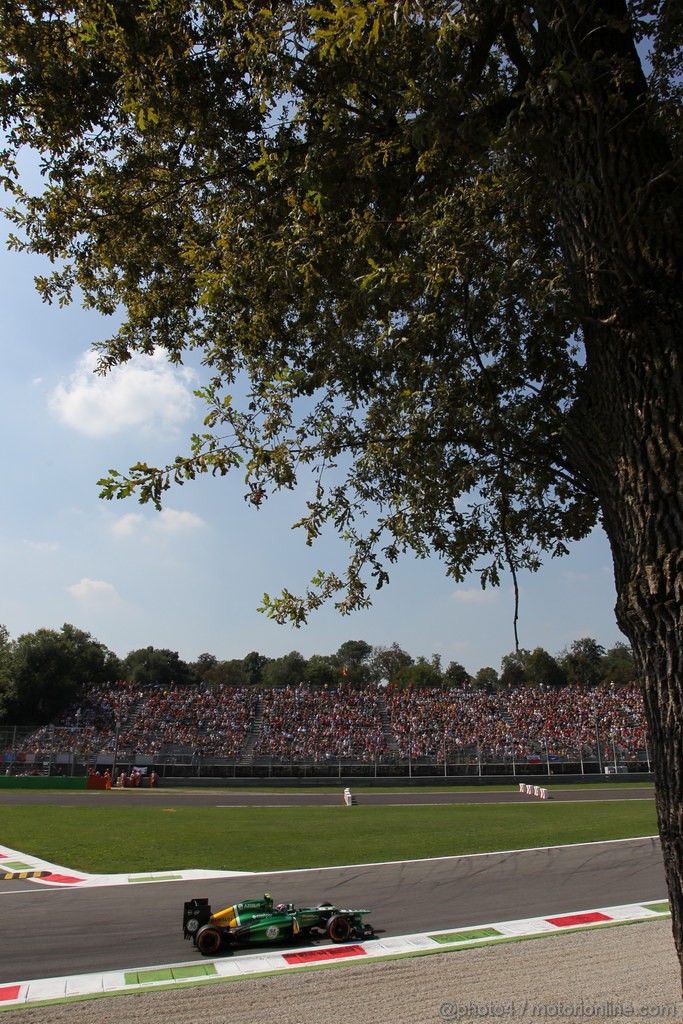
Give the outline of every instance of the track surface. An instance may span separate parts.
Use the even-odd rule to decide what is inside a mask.
[[[342,786],[337,792],[256,791],[221,789],[157,789],[97,791],[28,791],[14,790],[0,791],[0,805],[102,806],[105,802],[116,800],[117,806],[139,806],[149,800],[160,806],[338,806],[342,801]],[[520,793],[512,784],[508,790],[493,790],[483,787],[475,792],[460,792],[456,789],[419,790],[404,792],[377,792],[366,789],[351,789],[363,805],[495,803],[529,802],[534,799]],[[618,800],[653,799],[654,787],[610,787],[601,783],[564,790],[555,790],[549,786],[553,801]]]
[[[381,934],[395,935],[573,911],[665,898],[666,891],[659,840],[643,839],[466,857],[252,875],[195,882],[158,882],[85,890],[52,888],[16,880],[0,886],[0,912],[3,923],[0,963],[0,982],[141,967],[199,959],[192,945],[181,939],[182,902],[193,897],[207,897],[216,909],[269,890],[277,902],[286,900],[305,905],[328,900],[340,905],[372,908],[371,922]],[[8,796],[22,795],[24,803],[71,804],[90,797],[123,800],[159,799],[175,805],[185,802],[185,794],[158,791],[126,794],[3,794],[1,802]],[[193,804],[228,805],[227,797],[249,797],[252,803],[275,802],[274,796],[291,798],[292,794],[187,793]],[[458,794],[421,793],[423,803],[435,802],[433,798]],[[460,794],[457,803],[474,796],[479,803],[484,794]],[[599,788],[602,799],[614,797],[618,792]],[[412,794],[372,794],[377,797],[406,797]],[[585,790],[574,792],[572,799],[586,798]],[[632,799],[650,795],[646,791],[636,790]],[[296,794],[309,800],[315,794]],[[371,801],[364,791],[362,803]]]

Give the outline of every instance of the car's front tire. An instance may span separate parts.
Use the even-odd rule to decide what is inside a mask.
[[[196,946],[199,952],[205,956],[211,956],[216,955],[219,951],[223,941],[223,937],[220,930],[216,927],[212,925],[205,925],[197,931],[196,940]]]

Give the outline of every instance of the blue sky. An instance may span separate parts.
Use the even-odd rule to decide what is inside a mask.
[[[440,654],[444,667],[454,659],[473,672],[486,665],[499,669],[502,656],[514,649],[512,593],[509,580],[498,590],[482,592],[476,578],[454,586],[436,560],[402,562],[395,568],[390,586],[377,593],[373,608],[344,618],[329,607],[315,614],[305,628],[279,626],[256,611],[264,591],[274,596],[284,587],[299,593],[318,568],[342,567],[342,549],[331,538],[309,549],[291,525],[300,512],[300,495],[273,495],[258,511],[244,503],[244,479],[203,479],[170,492],[162,514],[133,500],[108,502],[98,498],[97,480],[113,468],[124,471],[137,460],[160,464],[185,449],[185,438],[202,423],[202,407],[192,394],[200,379],[191,368],[176,370],[157,357],[137,360],[103,380],[93,374],[89,344],[110,334],[112,322],[74,306],[64,309],[43,305],[34,289],[33,275],[47,270],[39,259],[6,251],[4,241],[0,250],[1,328],[0,418],[4,446],[0,544],[3,584],[0,590],[0,618],[13,638],[42,627],[59,629],[66,621],[88,632],[122,657],[135,648],[150,645],[176,650],[187,661],[206,651],[221,659],[238,658],[255,649],[273,658],[297,649],[305,656],[335,652],[346,639],[362,639],[375,646],[397,642],[413,656]],[[613,617],[614,589],[609,548],[598,530],[566,558],[549,562],[539,574],[521,576],[520,644],[528,649],[540,646],[554,654],[578,638],[590,636],[607,647],[622,639]]]

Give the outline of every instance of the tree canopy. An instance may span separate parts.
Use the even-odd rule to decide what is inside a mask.
[[[0,624],[0,722],[3,718],[6,704],[12,697],[15,691],[12,673],[12,649],[9,632],[4,624]]]
[[[3,4],[0,112],[9,143],[4,152],[5,184],[15,195],[16,246],[45,254],[58,266],[38,283],[47,300],[69,301],[76,290],[103,314],[125,309],[125,324],[101,351],[101,370],[160,346],[174,362],[198,348],[208,371],[206,426],[171,467],[137,466],[103,480],[103,493],[159,502],[171,482],[242,467],[253,499],[311,473],[317,488],[298,523],[310,544],[328,524],[350,542],[352,557],[345,577],[322,571],[305,596],[265,597],[265,609],[277,619],[298,621],[334,593],[343,612],[368,604],[368,583],[382,586],[401,551],[436,552],[456,579],[476,570],[484,583],[497,581],[504,569],[538,568],[540,553],[559,554],[596,524],[600,502],[575,410],[585,376],[587,323],[615,313],[586,279],[620,273],[624,255],[591,241],[592,267],[577,248],[571,210],[593,202],[622,238],[620,215],[587,164],[582,132],[600,147],[603,164],[619,155],[619,131],[657,146],[660,164],[629,189],[630,222],[642,214],[659,235],[669,221],[681,144],[676,100],[680,93],[679,25],[656,0],[627,4],[614,0],[585,5],[427,2],[418,7],[386,0],[335,5],[214,3],[173,0],[165,5],[63,1]],[[16,153],[28,144],[41,154],[45,189],[30,197],[16,178]],[[672,276],[663,246],[649,246],[650,275]],[[644,77],[636,45],[650,51],[650,82]],[[246,375],[248,395],[239,405],[233,390]],[[609,108],[610,124],[600,122],[601,103]]]
[[[15,195],[16,246],[46,255],[56,266],[38,285],[48,301],[68,301],[78,292],[94,310],[126,313],[122,327],[101,349],[101,370],[161,347],[176,362],[197,351],[206,367],[206,423],[170,467],[139,464],[102,480],[102,494],[160,503],[167,488],[205,473],[242,472],[255,510],[268,494],[306,479],[311,491],[298,524],[310,544],[329,526],[349,542],[351,559],[344,574],[321,570],[306,593],[263,599],[269,615],[298,623],[330,596],[343,613],[365,606],[402,552],[435,553],[456,581],[475,570],[484,584],[533,568],[602,522],[613,553],[619,624],[631,642],[644,689],[656,766],[658,809],[679,954],[683,959],[683,518],[679,498],[683,467],[683,390],[679,351],[683,294],[681,126],[683,20],[668,0],[459,0],[244,3],[206,0],[3,0],[1,14],[0,119],[8,141],[2,156],[6,185]],[[45,187],[29,196],[18,177],[17,156],[26,145],[40,154]]]
[[[293,651],[284,656],[276,659],[270,659],[263,670],[261,685],[267,687],[300,686],[304,680],[306,671],[306,659],[297,651]]]
[[[129,652],[121,663],[121,672],[125,679],[136,682],[142,686],[157,685],[161,687],[181,686],[195,682],[197,677],[175,651],[148,646]]]
[[[374,648],[370,667],[373,678],[377,681],[392,682],[396,677],[398,672],[402,667],[411,665],[413,661],[412,656],[402,649],[398,643],[393,642],[390,647],[379,646]]]
[[[10,643],[6,635],[3,654],[5,677],[11,680],[7,705],[7,718],[22,725],[43,724],[50,721],[93,685],[110,682],[118,678],[120,667],[119,659],[104,645],[85,632],[67,623],[58,631],[44,628],[19,636],[16,641]]]
[[[236,3],[108,4],[68,2],[5,5],[0,112],[10,140],[5,159],[23,245],[45,254],[59,266],[38,284],[47,299],[65,301],[79,288],[87,304],[107,314],[124,308],[127,321],[101,353],[102,369],[161,346],[174,361],[198,347],[208,369],[206,426],[170,469],[139,464],[125,478],[115,473],[103,484],[106,496],[132,493],[158,503],[170,482],[241,466],[256,493],[289,486],[308,468],[318,487],[299,523],[310,542],[330,523],[350,541],[353,559],[344,579],[322,571],[307,595],[265,599],[270,614],[300,622],[322,598],[339,592],[344,612],[368,603],[368,577],[381,587],[401,550],[435,551],[458,580],[475,568],[484,582],[497,580],[503,568],[537,567],[539,550],[557,554],[595,525],[596,496],[570,467],[562,437],[584,358],[573,271],[561,257],[554,197],[546,188],[550,151],[547,112],[568,102],[584,69],[560,45],[561,7],[549,3],[545,14],[494,3],[405,5],[386,2],[314,7],[297,2],[258,7]],[[27,143],[41,153],[46,189],[31,198],[14,178],[12,150]],[[629,79],[641,74],[631,49],[601,58],[594,43],[598,74]],[[598,36],[622,38],[625,12],[603,12]],[[245,373],[249,380],[247,400],[238,406],[231,391]],[[569,169],[552,168],[569,190]],[[370,504],[375,511],[367,529],[361,521]]]

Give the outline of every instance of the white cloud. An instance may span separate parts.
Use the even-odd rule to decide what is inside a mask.
[[[120,599],[115,587],[111,584],[104,581],[82,578],[79,582],[67,587],[67,591],[84,606],[95,607],[118,603]]]
[[[155,529],[161,532],[168,533],[176,533],[184,530],[202,528],[205,524],[202,518],[191,512],[172,510],[174,509],[166,508],[160,512],[158,517],[152,524]]]
[[[145,517],[140,513],[130,513],[125,515],[112,524],[112,532],[119,536],[129,536],[135,533],[145,522]]]
[[[203,519],[194,513],[185,511],[180,511],[169,508],[165,508],[151,519],[140,513],[130,513],[123,516],[112,525],[111,529],[117,536],[126,537],[143,531],[166,535],[202,528],[206,525]]]
[[[58,550],[59,546],[56,542],[42,541],[35,541],[25,540],[24,544],[31,549],[38,552],[54,552]]]
[[[492,604],[498,602],[499,593],[497,590],[490,588],[486,590],[479,588],[466,588],[456,590],[452,593],[451,598],[454,602],[473,605]]]
[[[191,369],[171,367],[161,350],[151,356],[137,355],[127,363],[116,367],[103,377],[94,373],[97,357],[94,351],[88,351],[82,356],[70,377],[55,388],[49,400],[49,408],[60,422],[92,438],[101,438],[128,430],[161,428],[165,431],[172,430],[191,416],[193,398],[192,391],[196,376]]]

